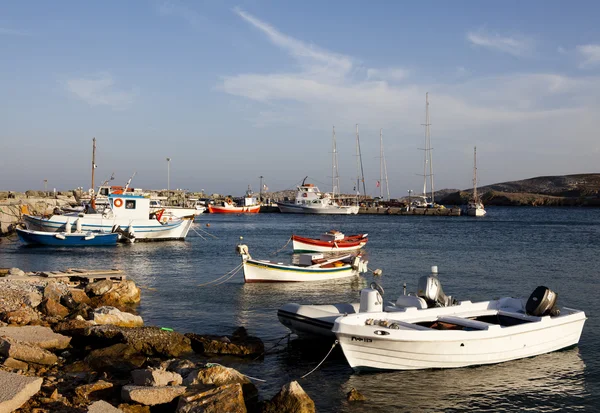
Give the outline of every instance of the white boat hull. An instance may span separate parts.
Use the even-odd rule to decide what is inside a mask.
[[[314,214],[323,214],[346,215],[358,214],[359,210],[359,206],[353,206],[317,205],[313,206],[309,205],[302,205],[283,203],[276,203],[282,213]]]
[[[586,318],[584,312],[561,308],[565,314],[557,317],[531,317],[538,320],[508,327],[491,324],[488,329],[458,330],[436,330],[411,324],[418,317],[423,320],[432,316],[454,315],[471,316],[484,314],[488,304],[492,304],[486,312],[490,315],[499,313],[491,301],[443,308],[409,311],[402,313],[372,313],[337,318],[334,324],[333,330],[351,367],[358,370],[363,369],[403,370],[438,368],[450,368],[499,363],[543,354],[572,346],[578,343]],[[364,325],[367,318],[376,319],[380,318],[399,323],[400,329],[391,329],[377,325]]]
[[[288,265],[281,263],[274,263],[267,261],[248,259],[243,264],[244,278],[246,282],[310,282],[332,280],[349,277],[353,277],[358,275],[358,271],[352,268],[351,264],[346,264],[340,267],[328,268],[311,268]]]
[[[468,208],[467,211],[467,215],[469,216],[482,217],[486,215],[486,210],[482,208]]]
[[[165,210],[165,213],[172,215],[170,216],[181,218],[191,216],[197,216],[205,212],[206,208],[202,207],[197,208],[177,207],[170,206],[168,207],[151,207],[150,210],[151,213],[155,213],[161,210]]]
[[[176,240],[185,239],[194,220],[188,219],[174,221],[162,224],[155,220],[145,220],[122,218],[104,218],[102,214],[87,214],[82,217],[75,215],[53,215],[47,219],[24,215],[24,219],[27,229],[39,231],[54,232],[60,232],[65,230],[65,227],[68,221],[74,231],[76,227],[75,221],[80,219],[82,231],[96,231],[111,232],[114,225],[118,225],[127,232],[132,225],[136,240]]]

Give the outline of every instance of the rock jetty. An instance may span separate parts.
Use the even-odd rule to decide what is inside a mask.
[[[167,329],[144,325],[135,308],[140,301],[140,291],[133,281],[118,276],[97,281],[80,276],[46,278],[11,268],[0,277],[0,413],[15,411],[24,413],[75,412],[241,412],[287,412],[302,413],[315,411],[314,403],[297,382],[288,383],[270,400],[263,400],[251,379],[236,370],[217,363],[206,362],[213,354],[255,358],[264,354],[264,344],[259,338],[251,337],[243,326],[230,335],[217,336],[194,333],[183,334]],[[192,361],[196,354],[201,355],[203,362]]]

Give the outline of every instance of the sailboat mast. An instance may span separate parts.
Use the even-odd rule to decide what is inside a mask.
[[[380,128],[380,175],[379,184],[380,194],[380,198],[383,199],[383,149],[382,132],[382,128]]]
[[[356,149],[357,169],[357,177],[356,188],[357,196],[360,192],[360,160],[359,156],[360,152],[359,145],[359,139],[358,124],[356,124]]]
[[[358,128],[358,124],[356,124],[356,133],[357,155],[357,167],[358,171],[357,182],[357,189],[358,187],[359,189],[361,180],[362,180],[363,191],[363,195],[366,196],[366,191],[364,175],[360,145],[360,142]]]
[[[423,187],[423,195],[426,199],[427,195],[427,177],[430,176],[431,198],[431,203],[434,204],[434,196],[433,173],[431,148],[430,129],[430,117],[429,110],[428,91],[426,94],[426,117],[424,127],[425,125],[425,139],[424,158],[424,165],[423,176],[424,180]]]
[[[335,199],[336,192],[341,195],[341,191],[339,185],[339,174],[338,170],[337,149],[336,140],[335,127],[333,127],[332,138],[332,194]]]
[[[427,126],[426,130],[428,143],[429,165],[429,171],[431,191],[431,200],[432,206],[434,203],[434,183],[433,176],[432,153],[431,141],[430,130],[430,126],[431,126],[429,110],[428,94],[427,92],[426,99],[427,110],[426,116],[426,120]]]
[[[389,187],[388,176],[387,169],[387,165],[384,153],[382,148],[381,155],[382,153],[383,169],[384,173],[385,181],[387,196],[386,200],[388,201],[390,200]],[[381,128],[380,132],[381,138],[382,136],[382,130]],[[382,185],[382,183],[379,184]],[[381,140],[382,142],[382,137]],[[383,144],[382,147],[383,149]]]
[[[91,185],[92,191],[96,191],[95,190],[95,171],[96,167],[95,160],[96,144],[96,140],[94,136],[93,141],[93,149],[92,160],[91,181]],[[95,202],[96,196],[95,192],[93,192],[91,196],[91,205],[95,210]]]
[[[476,156],[476,145],[474,148],[474,167],[473,186],[474,187],[473,194],[473,198],[475,202],[478,202],[477,187],[477,175]]]

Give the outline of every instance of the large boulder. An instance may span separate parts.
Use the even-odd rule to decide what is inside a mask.
[[[68,289],[65,284],[54,282],[48,282],[44,289],[43,296],[45,298],[51,299],[57,302],[60,302],[62,296],[68,293]]]
[[[354,388],[350,388],[352,389],[347,393],[347,400],[350,401],[366,401],[367,399],[366,397]]]
[[[73,301],[78,304],[85,304],[90,305],[91,301],[89,297],[87,295],[84,290],[75,288],[69,290],[70,295]]]
[[[51,298],[44,298],[41,304],[41,309],[42,313],[50,317],[66,318],[69,314],[69,310],[58,302]]]
[[[255,385],[245,376],[240,373],[235,369],[215,364],[207,364],[211,367],[192,371],[184,380],[183,384],[187,386],[191,386],[199,384],[208,385],[213,385],[219,387],[224,385],[237,383],[241,385],[244,393],[244,397],[246,400],[254,398],[258,395],[258,391]]]
[[[246,413],[247,411],[244,400],[242,388],[239,383],[225,385],[212,389],[184,395],[180,397],[176,413],[219,413],[223,412],[232,413]]]
[[[105,344],[126,343],[137,351],[148,356],[177,357],[192,352],[190,340],[181,334],[170,330],[166,330],[156,327],[141,327],[127,328],[108,325],[90,327],[86,332],[86,335],[95,342],[104,342]]]
[[[32,308],[28,306],[23,307],[13,311],[9,311],[5,313],[0,315],[0,319],[10,324],[19,325],[25,325],[39,323],[40,319],[40,314]]]
[[[172,359],[161,362],[159,368],[172,372],[174,372],[182,376],[182,377],[186,377],[189,373],[196,369],[196,364],[190,360],[184,359]]]
[[[105,401],[99,400],[90,405],[87,410],[87,413],[123,413],[123,411],[117,408]]]
[[[99,380],[96,382],[78,386],[75,388],[75,392],[76,396],[83,400],[99,399],[103,398],[108,395],[107,390],[112,390],[114,384],[103,380]]]
[[[283,386],[280,392],[274,396],[272,400],[263,403],[261,410],[262,413],[315,413],[316,411],[313,400],[307,395],[297,381],[293,381]]]
[[[9,337],[24,342],[32,344],[44,349],[64,349],[68,347],[71,339],[70,338],[54,332],[49,327],[35,326],[14,327],[8,326],[6,327],[0,327],[0,336]]]
[[[85,358],[85,362],[96,371],[125,375],[135,369],[142,367],[146,360],[146,357],[142,355],[132,347],[126,344],[120,343],[105,348],[94,350]]]
[[[185,393],[187,387],[183,386],[167,386],[151,387],[143,386],[127,385],[122,387],[121,396],[124,401],[131,401],[145,405],[151,406],[155,405],[168,403],[172,401],[177,397]]]
[[[98,304],[100,305],[104,305],[120,307],[125,307],[137,304],[140,302],[141,296],[141,291],[132,280],[124,280],[116,284],[115,283],[111,289],[99,297]]]
[[[241,327],[231,336],[202,335],[191,333],[185,334],[191,341],[193,350],[197,353],[204,354],[224,354],[240,356],[255,356],[264,354],[264,344],[260,338],[249,336],[247,334],[245,328]]]
[[[143,321],[142,317],[131,314],[132,313],[123,312],[114,307],[108,306],[104,306],[96,309],[91,314],[91,320],[100,325],[106,325],[108,324],[123,327],[138,327],[143,326]]]
[[[35,345],[24,342],[8,337],[0,337],[0,355],[31,363],[50,365],[57,363],[57,356],[50,352]]]
[[[133,370],[131,373],[134,385],[139,386],[157,386],[180,385],[182,384],[182,378],[179,374],[161,369],[150,369],[143,369]]]
[[[42,378],[32,377],[28,377],[17,374],[7,372],[0,370],[0,412],[12,412],[18,409],[40,390],[43,380]]]
[[[100,280],[87,285],[85,288],[86,293],[91,296],[100,296],[108,292],[113,286],[113,281],[109,280]]]

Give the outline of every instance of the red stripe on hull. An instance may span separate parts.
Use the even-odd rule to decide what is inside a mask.
[[[369,238],[363,238],[360,234],[359,235],[346,237],[342,240],[338,241],[335,241],[335,244],[340,248],[345,247],[352,247],[360,245],[362,243],[366,244]],[[324,247],[334,247],[334,242],[332,241],[323,241],[315,239],[302,237],[294,235],[291,237],[295,241],[301,242],[306,244]]]
[[[209,204],[208,209],[210,213],[235,214],[244,213],[258,213],[260,210],[260,206],[244,207],[218,207],[210,205]]]

